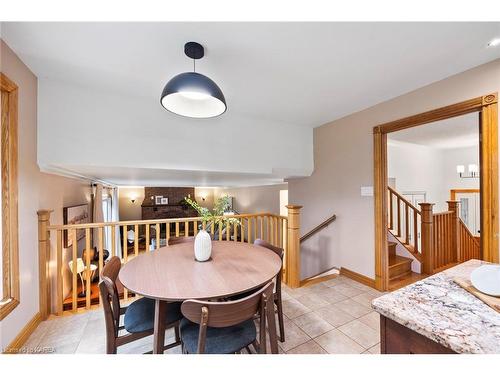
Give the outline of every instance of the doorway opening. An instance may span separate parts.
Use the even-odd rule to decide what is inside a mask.
[[[397,255],[397,250],[388,248],[394,247],[391,236],[413,257],[420,266],[420,275],[429,275],[474,256],[492,262],[498,262],[498,135],[497,94],[495,93],[374,127],[374,153],[375,239],[375,265],[376,285],[379,290],[391,289],[390,280],[394,273],[389,261],[391,256]],[[447,167],[446,174],[451,170],[457,180],[477,180],[478,186],[465,186],[454,182],[435,192],[431,186],[421,187],[421,177],[411,175],[412,167],[400,172],[399,183],[403,182],[408,171],[416,183],[406,187],[398,188],[398,176],[390,176],[388,147],[406,133],[422,139],[431,132],[438,122],[447,123],[447,133],[451,135],[460,133],[460,119],[466,119],[468,124],[474,118],[478,131],[478,161],[455,161],[453,167]],[[467,242],[467,246],[460,236],[468,233],[472,236],[480,234],[476,249],[473,242]],[[463,188],[479,190],[479,199],[456,192]],[[467,210],[459,208],[462,201],[466,202]],[[472,215],[479,212],[479,218],[473,220]],[[471,225],[464,225],[464,217],[469,221]],[[431,169],[437,169],[430,158]],[[475,226],[479,226],[479,233],[475,233]],[[423,161],[416,158],[411,163]],[[457,138],[451,143],[456,146]],[[455,189],[455,199],[451,198]],[[408,151],[406,146],[401,150]],[[426,179],[432,183],[432,178]],[[465,249],[468,246],[475,249]]]

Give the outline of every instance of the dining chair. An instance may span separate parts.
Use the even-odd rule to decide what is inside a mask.
[[[213,302],[197,300],[187,300],[182,303],[181,310],[185,318],[180,322],[180,328],[183,353],[214,354],[226,354],[237,353],[244,349],[251,353],[250,346],[252,345],[256,351],[262,354],[266,354],[266,320],[268,327],[271,351],[274,355],[278,353],[273,301],[272,299],[274,284],[271,282],[245,298],[233,301],[223,302]],[[257,314],[261,315],[259,330],[259,340],[257,340],[257,332],[253,317]]]
[[[275,290],[273,296],[273,301],[276,306],[278,318],[279,328],[279,338],[281,342],[285,341],[284,319],[283,312],[282,298],[281,287],[282,279],[283,263],[284,249],[275,246],[261,239],[257,239],[253,242],[255,246],[260,246],[268,249],[276,253],[280,257],[281,261],[281,267],[279,272],[276,277]]]
[[[190,242],[194,242],[195,238],[196,237],[191,236],[189,237],[170,237],[167,242],[168,246],[172,246],[177,244]]]
[[[143,297],[134,301],[126,307],[121,307],[119,295],[116,283],[121,266],[121,261],[117,256],[113,256],[106,264],[102,270],[99,286],[105,316],[106,334],[106,350],[107,354],[116,354],[117,347],[135,341],[153,334],[155,304],[155,300]],[[167,345],[163,348],[166,350],[181,344],[179,330],[179,323],[182,318],[180,310],[181,302],[168,303],[167,312],[164,318],[166,321],[166,329],[174,328],[175,332],[175,342]],[[124,315],[124,325],[120,327],[120,317]],[[125,329],[126,334],[119,334]]]

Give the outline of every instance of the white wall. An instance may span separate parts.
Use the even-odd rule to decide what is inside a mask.
[[[265,174],[276,177],[301,176],[309,175],[313,170],[312,129],[245,117],[237,117],[228,112],[222,116],[212,119],[194,120],[172,115],[163,109],[158,102],[148,98],[124,96],[49,80],[39,79],[39,111],[38,162],[42,168],[60,167],[75,168],[79,166],[140,168],[197,171],[201,173],[205,171],[230,173]]]
[[[464,147],[451,149],[447,148],[444,149],[404,142],[388,140],[388,178],[395,178],[397,191],[401,193],[412,191],[426,191],[426,201],[436,204],[433,208],[435,212],[446,211],[447,207],[446,201],[450,199],[450,189],[479,188],[479,179],[460,178],[456,171],[456,165],[465,165],[466,171],[469,163],[479,165],[479,146]]]
[[[426,191],[426,201],[435,203],[434,210],[440,211],[445,209],[447,199],[443,176],[443,155],[442,150],[426,146],[404,142],[394,141],[389,141],[387,151],[388,178],[395,178],[396,184],[396,190],[401,193],[412,191]]]
[[[475,178],[460,178],[456,171],[456,165],[464,165],[466,173],[468,172],[468,164],[475,164],[479,166],[479,145],[476,146],[468,147],[464,148],[448,149],[443,150],[443,177],[448,194],[448,200],[449,198],[449,190],[454,189],[464,189],[468,188],[479,189],[479,179]]]
[[[372,197],[361,196],[360,187],[364,185],[373,185],[373,127],[383,123],[491,93],[500,91],[500,59],[443,80],[316,128],[314,134],[314,157],[315,169],[311,177],[289,180],[289,197],[290,203],[303,205],[301,231],[304,234],[332,212],[337,214],[337,220],[319,234],[325,244],[318,251],[318,258],[329,258],[322,265],[326,268],[332,266],[342,266],[372,278],[375,269],[374,232],[374,210]],[[303,269],[308,267],[303,256],[302,261]]]

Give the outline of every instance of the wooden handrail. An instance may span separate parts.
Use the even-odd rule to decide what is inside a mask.
[[[397,192],[397,191],[390,187],[388,187],[388,190],[393,194],[399,198],[401,200],[407,205],[420,214],[420,210],[416,207],[404,197]]]
[[[200,217],[187,217],[185,218],[158,219],[144,220],[118,221],[116,222],[89,223],[79,224],[55,225],[49,225],[47,229],[52,230],[63,230],[91,228],[97,228],[107,226],[125,226],[154,224],[158,223],[160,224],[182,222],[201,222],[204,220]],[[242,218],[268,217],[272,216],[287,220],[286,216],[275,215],[267,212],[262,213],[231,215],[226,215],[218,217],[215,219]]]
[[[300,238],[300,243],[301,243],[322,229],[326,227],[332,222],[336,220],[336,216],[335,214],[330,217],[318,225],[310,231]]]

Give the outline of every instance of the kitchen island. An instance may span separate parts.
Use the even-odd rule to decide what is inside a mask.
[[[487,263],[477,260],[471,260],[434,275],[403,288],[373,300],[372,306],[381,316],[381,354],[400,353],[405,354],[456,353],[495,353],[500,354],[500,314],[471,294],[453,282],[454,277],[461,277],[469,279],[471,272],[481,265]]]

